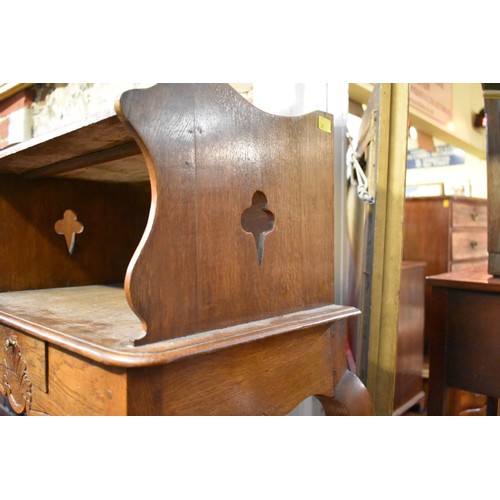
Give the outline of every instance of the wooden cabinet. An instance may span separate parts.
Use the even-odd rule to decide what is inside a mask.
[[[479,199],[452,197],[431,197],[427,198],[411,198],[406,200],[405,215],[404,260],[421,260],[426,262],[428,275],[438,274],[468,268],[483,268],[488,259],[487,240],[487,200]]]
[[[500,350],[500,339],[498,335],[500,295],[500,280],[486,273],[458,272],[438,275],[429,277],[428,281],[432,288],[432,296],[442,305],[441,314],[431,318],[435,324],[435,334],[431,339],[429,393],[429,415],[497,415],[500,392],[500,377],[498,369],[498,362]],[[468,399],[462,392],[459,397],[450,398],[450,388],[460,389],[472,394]],[[485,408],[471,408],[481,393],[486,400]]]
[[[410,408],[420,402],[425,397],[422,374],[424,363],[424,298],[425,276],[425,263],[404,261],[402,265],[399,312],[396,375],[394,405],[394,415],[401,415]]]
[[[426,265],[426,277],[444,273],[466,271],[486,272],[488,264],[487,229],[488,219],[486,200],[460,197],[425,197],[407,199],[405,208],[404,259],[423,261]],[[477,397],[460,391],[449,391],[449,408],[453,408],[456,414],[479,414],[485,411],[486,399],[482,396]],[[442,313],[443,304],[431,297],[431,287],[427,284],[425,294],[425,348],[427,354],[430,339],[439,332],[433,331],[434,317]]]
[[[487,238],[487,200],[458,197],[425,197],[425,198],[408,198],[405,205],[404,246],[403,260],[420,261],[425,262],[427,276],[451,272],[472,270],[480,272],[486,270],[488,261]],[[431,324],[429,317],[434,314],[435,307],[430,298],[430,287],[426,286],[425,315],[425,338],[429,340]]]
[[[334,304],[333,247],[333,142],[330,115],[318,112],[295,118],[272,116],[253,107],[227,84],[160,84],[151,88],[124,92],[113,111],[0,152],[0,264],[0,392],[16,413],[60,415],[136,415],[287,414],[310,395],[316,395],[329,415],[374,413],[367,390],[347,368],[345,353],[345,322],[360,311]]]

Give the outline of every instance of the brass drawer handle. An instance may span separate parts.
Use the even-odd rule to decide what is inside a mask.
[[[4,344],[5,349],[9,349],[10,347],[14,347],[16,345],[16,341],[12,339],[7,339]]]
[[[473,221],[476,221],[478,219],[479,215],[479,213],[478,212],[474,210],[471,214],[471,217]]]
[[[475,240],[474,240],[470,242],[470,245],[472,249],[476,249],[478,245],[478,242]]]

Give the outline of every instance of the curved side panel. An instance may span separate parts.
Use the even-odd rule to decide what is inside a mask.
[[[153,88],[127,91],[122,95],[117,107],[118,114],[130,127],[145,157],[151,182],[152,204],[146,229],[129,265],[125,281],[125,292],[130,306],[142,322],[144,330],[148,332],[147,343],[163,340],[174,335],[163,336],[165,332],[162,328],[162,318],[168,318],[174,312],[178,323],[190,324],[196,316],[195,301],[180,301],[176,289],[190,289],[196,296],[196,279],[192,272],[196,257],[194,197],[195,187],[194,88],[184,85],[182,93],[177,92],[174,85],[157,85]],[[188,269],[186,273],[176,273],[176,269]]]
[[[146,231],[129,267],[125,285],[129,303],[147,329],[147,336],[139,343],[151,343],[303,310],[333,304],[333,136],[323,124],[332,118],[323,112],[292,118],[270,115],[252,106],[227,84],[177,84],[173,83],[125,92],[119,101],[118,114],[131,128],[146,158],[152,185],[152,208]]]

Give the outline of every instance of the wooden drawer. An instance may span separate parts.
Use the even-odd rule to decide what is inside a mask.
[[[454,202],[452,212],[452,225],[454,228],[461,227],[487,227],[487,205],[482,205],[463,202]]]
[[[452,261],[484,258],[488,258],[487,241],[487,231],[457,231],[452,233]]]
[[[46,351],[44,342],[16,331],[0,324],[0,393],[7,397],[15,413],[30,412],[33,390],[47,392],[47,386]]]
[[[488,260],[485,258],[478,260],[470,261],[452,262],[450,270],[452,272],[461,272],[465,271],[483,273],[488,273]]]

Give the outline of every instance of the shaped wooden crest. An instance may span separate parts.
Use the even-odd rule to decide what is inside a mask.
[[[263,112],[249,103],[227,84],[187,84],[173,83],[124,92],[117,106],[117,113],[130,127],[147,161],[152,188],[152,208],[146,231],[129,267],[126,280],[126,292],[130,305],[143,322],[148,334],[140,343],[149,343],[198,333],[330,304],[334,301],[333,249],[333,139],[330,115],[318,112],[300,117],[279,117]]]

